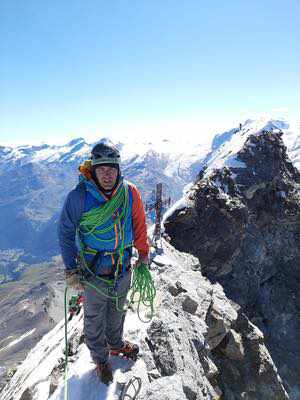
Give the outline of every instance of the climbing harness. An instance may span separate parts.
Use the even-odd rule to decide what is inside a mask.
[[[134,268],[132,276],[132,281],[130,289],[131,292],[129,302],[126,309],[120,309],[118,305],[119,299],[123,298],[127,293],[122,294],[118,295],[114,294],[109,294],[114,292],[114,280],[107,280],[98,277],[94,275],[94,277],[106,282],[108,287],[107,294],[103,291],[96,285],[84,279],[81,279],[81,283],[85,286],[89,286],[90,287],[100,294],[108,298],[112,299],[116,301],[116,309],[122,312],[126,312],[128,308],[132,308],[135,303],[137,304],[137,311],[138,317],[140,321],[146,323],[150,322],[153,317],[154,313],[154,303],[156,292],[151,274],[147,265],[142,262],[139,266]],[[142,305],[150,309],[150,313],[149,318],[145,320],[141,318],[141,312],[140,307]]]

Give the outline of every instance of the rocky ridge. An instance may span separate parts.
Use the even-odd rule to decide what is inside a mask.
[[[189,192],[184,206],[174,211],[165,222],[165,230],[172,244],[181,251],[186,251],[199,258],[202,273],[213,282],[220,282],[228,298],[239,305],[248,318],[258,326],[265,336],[266,344],[283,380],[291,399],[298,399],[300,395],[300,355],[299,346],[300,324],[300,306],[298,293],[300,286],[300,174],[287,155],[286,148],[282,140],[282,132],[277,129],[259,131],[246,137],[242,146],[231,161],[231,165],[203,172]]]
[[[135,376],[141,379],[140,400],[193,400],[250,399],[282,400],[288,398],[271,357],[264,343],[264,334],[248,320],[238,305],[227,299],[221,286],[217,283],[213,284],[200,274],[198,261],[193,256],[176,251],[170,244],[162,240],[160,252],[154,257],[151,267],[157,290],[154,320],[145,324],[141,323],[131,311],[127,313],[125,328],[127,338],[139,343],[141,350],[141,356],[135,364],[112,360],[115,378],[110,388],[100,384],[96,377],[82,337],[82,314],[73,319],[69,325],[69,336],[71,345],[70,358],[71,367],[69,374],[70,399],[78,400],[81,392],[88,400],[101,393],[103,399],[111,400],[116,398],[119,387]],[[61,398],[63,391],[63,371],[64,326],[62,321],[40,341],[28,356],[1,394],[1,400],[53,400]]]
[[[49,260],[59,253],[56,230],[57,221],[66,195],[76,184],[78,180],[77,171],[78,165],[89,156],[93,143],[88,143],[82,138],[77,138],[63,145],[50,145],[44,144],[37,146],[28,145],[13,147],[0,147],[0,251],[12,251],[23,252],[18,263],[12,264],[8,261],[0,262],[0,280],[6,282],[17,277],[20,270],[26,269],[27,265]],[[228,160],[228,155],[234,155],[237,146],[252,132],[258,129],[281,129],[290,156],[294,163],[300,167],[300,130],[298,126],[282,118],[273,119],[269,116],[255,120],[247,120],[238,128],[216,135],[211,146],[202,143],[201,137],[193,139],[186,135],[181,138],[161,138],[154,140],[143,138],[102,138],[101,141],[108,142],[113,140],[122,153],[122,170],[125,176],[138,186],[144,201],[153,203],[153,192],[157,183],[162,182],[165,196],[174,202],[181,197],[183,188],[194,179],[205,163],[209,169],[223,164],[223,160]],[[153,221],[153,213],[149,212],[149,221]]]

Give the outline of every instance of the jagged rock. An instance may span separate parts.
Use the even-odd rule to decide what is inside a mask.
[[[239,399],[243,398],[250,399],[288,399],[287,394],[282,389],[282,384],[281,379],[275,380],[272,378],[277,374],[277,370],[267,349],[264,344],[264,335],[240,312],[237,321],[224,339],[220,344],[213,352],[213,359],[222,374],[217,376],[217,381],[223,391],[227,394],[229,399]]]
[[[221,294],[213,290],[211,303],[208,312],[206,316],[206,321],[208,328],[207,339],[208,337],[208,343],[210,350],[214,349],[223,339],[227,334],[232,324],[237,318],[237,313],[235,309],[230,305],[225,297],[220,295]]]
[[[173,376],[166,378],[163,377],[155,381],[155,384],[151,385],[145,392],[141,398],[141,400],[158,400],[156,399],[165,400],[183,400],[187,399],[183,389],[180,377],[174,374]]]
[[[174,260],[169,267],[163,268],[159,275],[158,287],[161,292],[166,288],[175,287],[176,282],[180,282],[181,293],[176,296],[166,296],[160,306],[158,313],[159,317],[152,322],[147,331],[150,349],[157,367],[163,377],[177,375],[181,377],[185,395],[189,399],[229,399],[232,376],[224,372],[223,360],[226,360],[227,366],[240,385],[233,392],[237,400],[244,392],[244,398],[256,398],[250,396],[253,391],[258,397],[269,384],[274,388],[264,399],[288,399],[269,353],[264,345],[264,335],[252,324],[248,320],[236,306],[226,298],[222,288],[219,284],[213,285],[201,277],[201,273],[194,271],[190,268],[193,263],[186,260],[183,255],[181,259]],[[183,305],[192,300],[192,312],[185,310]],[[261,371],[268,371],[263,374],[253,368],[251,361],[256,362]],[[150,384],[155,386],[157,382],[153,380]],[[237,369],[236,362],[241,363]],[[259,347],[255,344],[259,340]]]
[[[277,366],[292,399],[298,399],[300,395],[300,349],[299,345],[300,325],[300,302],[298,294],[300,287],[300,174],[290,161],[283,144],[280,132],[264,131],[249,136],[241,150],[236,155],[237,165],[243,162],[243,166],[227,167],[204,174],[191,189],[189,196],[190,200],[188,207],[174,212],[165,222],[165,230],[170,239],[170,243],[181,251],[187,251],[199,258],[202,272],[213,282],[218,281],[224,288],[226,295],[241,307],[251,320],[255,321],[265,336],[267,345]]]
[[[20,399],[21,400],[32,400],[33,398],[33,394],[31,389],[29,388],[27,388],[23,393]]]
[[[285,392],[272,360],[264,344],[264,335],[244,315],[238,306],[227,299],[220,284],[211,284],[199,271],[193,271],[194,257],[177,251],[162,239],[162,251],[165,257],[165,264],[153,273],[159,301],[155,308],[155,318],[145,326],[128,310],[125,322],[125,336],[130,340],[136,341],[139,336],[140,356],[136,363],[129,364],[125,362],[123,377],[126,383],[134,376],[139,377],[141,384],[140,399],[187,400],[249,399],[284,400],[288,398]],[[63,395],[64,339],[64,325],[62,321],[39,342],[16,372],[11,381],[1,393],[1,400],[18,400],[30,390],[33,394],[32,400],[38,400],[59,399]],[[97,378],[86,347],[82,341],[83,318],[81,313],[68,323],[68,333],[71,353],[69,382],[81,393],[85,393],[86,400],[100,396],[101,386]],[[180,292],[174,296],[167,288],[180,286]],[[124,388],[124,381],[118,381],[113,383]],[[120,365],[114,376],[120,375]],[[243,358],[237,357],[238,352],[243,353]],[[270,391],[266,392],[268,386]]]
[[[168,285],[168,290],[172,295],[172,296],[176,297],[177,296],[181,293],[185,293],[186,291],[182,286],[180,282],[178,281],[174,283],[176,284],[174,285],[170,283],[169,287]],[[161,266],[163,266],[162,264]]]
[[[233,360],[241,360],[245,357],[245,352],[242,340],[241,335],[236,332],[232,329],[231,328],[225,338],[226,339],[224,345],[223,353],[229,358]]]
[[[197,310],[198,306],[198,303],[196,299],[194,299],[188,295],[184,295],[183,297],[182,306],[183,310],[191,314],[195,314]]]

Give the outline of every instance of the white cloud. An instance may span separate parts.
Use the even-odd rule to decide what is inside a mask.
[[[89,143],[94,142],[104,137],[108,137],[114,142],[119,140],[124,141],[130,139],[143,138],[150,141],[161,139],[172,139],[184,144],[186,141],[201,144],[209,144],[215,134],[220,133],[233,128],[248,119],[269,118],[291,118],[288,107],[276,107],[267,113],[252,112],[246,111],[230,114],[225,111],[206,112],[196,111],[188,115],[171,117],[158,120],[146,120],[138,119],[130,121],[121,121],[103,124],[101,123],[94,123],[79,129],[74,128],[72,132],[57,132],[50,136],[42,135],[40,140],[33,139],[23,140],[0,140],[0,145],[13,146],[17,145],[32,144],[39,145],[43,143],[51,144],[62,145],[75,138],[82,137]]]
[[[276,107],[278,108],[274,108],[270,111],[272,112],[277,113],[288,113],[289,111],[288,107]]]
[[[219,131],[223,131],[225,126],[232,122],[232,121],[207,117],[197,116],[191,116],[191,117],[163,119],[156,121],[132,121],[124,123],[116,123],[105,126],[100,130],[96,130],[88,134],[83,134],[90,142],[98,139],[102,136],[108,136],[113,139],[140,138],[142,137],[151,141],[158,139],[171,139],[181,141],[196,141],[199,143],[209,143],[214,135]]]

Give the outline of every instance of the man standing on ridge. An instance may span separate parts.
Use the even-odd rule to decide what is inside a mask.
[[[88,275],[86,279],[84,298],[84,326],[85,342],[96,365],[97,374],[103,383],[108,384],[113,380],[111,366],[109,362],[109,354],[116,354],[121,353],[130,358],[135,358],[139,350],[137,345],[123,340],[123,327],[125,316],[123,309],[131,281],[131,267],[132,245],[138,250],[139,257],[134,267],[138,268],[141,263],[148,264],[148,256],[149,250],[144,209],[139,192],[133,184],[123,179],[120,168],[120,153],[115,147],[100,142],[92,148],[91,158],[79,167],[80,175],[80,182],[67,196],[61,215],[59,223],[59,241],[63,260],[66,270],[66,279],[68,287],[79,288],[81,284],[78,269],[79,264]]]

